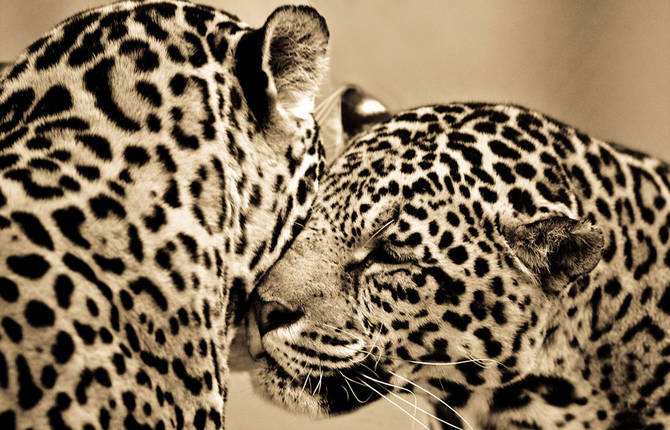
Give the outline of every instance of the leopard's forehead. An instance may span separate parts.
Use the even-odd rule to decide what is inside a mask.
[[[475,216],[502,214],[506,217],[523,220],[533,219],[543,213],[574,213],[577,205],[569,190],[569,181],[558,164],[566,150],[574,150],[573,145],[562,136],[564,125],[515,106],[490,105],[478,103],[455,104],[424,107],[402,113],[392,119],[355,138],[345,152],[331,164],[315,205],[315,214],[326,219],[330,225],[339,227],[336,231],[349,237],[361,235],[360,230],[374,228],[378,216],[388,212],[389,207],[396,207],[419,221],[430,219],[426,214],[449,214],[467,220]],[[533,136],[545,136],[544,143]],[[450,222],[446,219],[437,222]]]

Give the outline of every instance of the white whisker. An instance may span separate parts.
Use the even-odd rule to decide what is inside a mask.
[[[311,369],[310,369],[306,377],[301,390],[300,395],[303,393],[306,387],[306,386],[311,374]]]
[[[471,424],[459,413],[449,405],[443,400],[428,390],[427,390],[419,385],[404,377],[403,376],[391,371],[390,373],[395,376],[417,388],[429,395],[445,406],[455,414],[472,430],[474,429]]]
[[[378,391],[368,384],[363,381],[360,381],[371,390],[386,400],[401,411],[408,416],[426,430],[430,430],[430,428],[420,421],[414,416],[406,410],[396,403],[394,402],[382,393]]]
[[[418,406],[417,401],[416,395],[412,391],[402,387],[392,384],[377,380],[366,375],[360,375],[366,378],[378,383],[396,388],[402,389],[411,393],[414,397],[414,403],[412,403],[393,392],[394,391],[387,390],[389,394],[393,395],[393,396],[415,408],[415,412],[417,410],[446,425],[455,429],[462,430],[462,428],[448,422],[434,415],[430,412]]]
[[[313,393],[312,394],[313,396],[317,394],[320,390],[322,382],[323,372],[323,371],[320,364],[319,366],[320,368],[319,375],[319,379],[315,389]]]
[[[361,404],[365,404],[369,399],[371,397],[369,397],[364,401],[360,400],[353,389],[353,387],[349,384],[350,378],[346,377],[342,372],[338,370],[338,373],[344,378],[346,383],[355,399]]]
[[[404,360],[413,364],[427,365],[430,366],[448,366],[468,363],[472,362],[481,366],[482,367],[486,367],[486,364],[481,363],[494,363],[506,367],[505,365],[493,359],[481,358],[473,358],[473,359],[457,361],[453,362],[428,362],[413,360]]]
[[[346,89],[346,87],[341,87],[324,99],[315,107],[314,112],[314,116],[317,122],[321,122],[333,108],[335,102],[339,100],[338,98]]]

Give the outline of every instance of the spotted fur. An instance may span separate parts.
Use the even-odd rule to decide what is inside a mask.
[[[32,44],[0,78],[0,429],[222,428],[224,419],[228,346],[236,302],[244,299],[258,277],[271,266],[306,219],[323,167],[323,151],[311,110],[317,85],[325,67],[328,32],[323,18],[307,6],[277,8],[262,27],[254,30],[226,12],[181,1],[121,2],[73,16]]]
[[[670,177],[668,164],[643,154],[599,140],[541,114],[518,106],[467,103],[424,107],[402,113],[355,138],[345,152],[331,164],[305,229],[259,287],[248,319],[251,350],[262,363],[254,379],[271,399],[294,411],[323,415],[347,412],[384,395],[414,413],[414,409],[388,394],[412,392],[429,398],[446,428],[487,429],[670,429]]]

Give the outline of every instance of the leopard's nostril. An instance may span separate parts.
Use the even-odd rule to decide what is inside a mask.
[[[257,307],[257,323],[261,337],[271,331],[281,327],[290,325],[298,320],[304,315],[303,312],[291,309],[278,302],[261,302],[259,307]]]

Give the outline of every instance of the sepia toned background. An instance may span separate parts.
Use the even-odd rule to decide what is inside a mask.
[[[670,161],[670,0],[594,0],[586,2],[567,0],[448,1],[444,0],[311,0],[311,4],[326,18],[331,31],[331,77],[324,87],[325,94],[343,83],[352,82],[377,95],[394,110],[434,102],[481,100],[513,102],[535,108],[601,138],[615,141]],[[399,410],[380,402],[349,416],[318,422],[289,415],[255,397],[245,374],[235,373],[233,379],[227,427],[234,430],[287,429],[401,429],[422,428]],[[106,2],[89,0],[0,0],[0,61],[9,61],[32,41],[58,21],[79,10]],[[204,2],[236,14],[249,23],[258,27],[275,7],[286,2],[271,0],[209,0]]]

